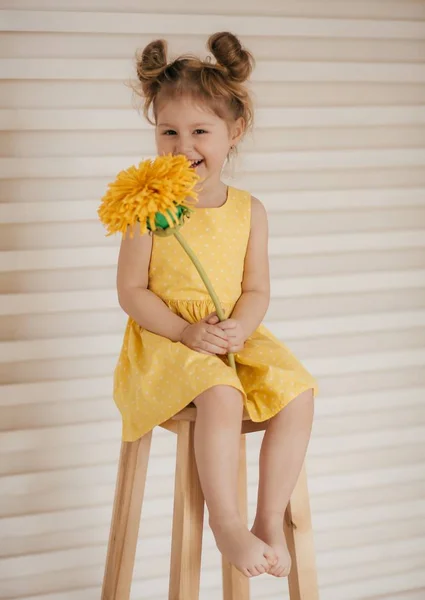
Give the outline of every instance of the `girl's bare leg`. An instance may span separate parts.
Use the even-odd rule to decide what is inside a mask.
[[[269,570],[276,562],[276,556],[272,548],[249,531],[241,518],[238,507],[237,484],[243,402],[241,393],[231,386],[219,385],[208,389],[194,400],[197,407],[197,415],[195,427],[195,454],[201,485],[209,512],[209,523],[215,537],[218,548],[228,561],[248,577],[259,575]]]
[[[278,557],[278,561],[275,566],[270,569],[269,573],[279,577],[287,576],[290,570],[291,562],[283,531],[284,517],[285,511],[296,483],[303,464],[311,432],[314,409],[314,401],[313,390],[309,389],[295,398],[279,413],[271,419],[264,436],[260,456],[260,472],[257,510],[254,524],[251,531],[274,549]]]

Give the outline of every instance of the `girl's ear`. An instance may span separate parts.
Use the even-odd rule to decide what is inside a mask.
[[[235,122],[233,125],[232,130],[231,141],[232,145],[237,145],[237,144],[241,139],[244,133],[245,129],[245,121],[243,117],[239,117]]]

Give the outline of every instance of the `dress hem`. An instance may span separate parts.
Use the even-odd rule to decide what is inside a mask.
[[[297,397],[301,394],[310,389],[312,389],[314,399],[318,393],[317,385],[309,384],[306,383],[300,390],[290,396],[286,401],[279,404],[276,409],[270,411],[270,415],[265,418],[255,418],[255,416],[250,413],[246,392],[235,384],[229,383],[221,383],[219,384],[209,385],[196,394],[195,398],[206,391],[218,385],[224,385],[235,388],[242,393],[244,406],[250,418],[253,423],[260,423],[269,421],[278,414],[292,402]],[[164,423],[172,419],[173,417],[193,403],[193,399],[192,399],[163,421],[154,425],[149,429],[135,436],[124,436],[123,432],[121,439],[124,442],[134,442],[151,432],[155,427],[159,427]]]

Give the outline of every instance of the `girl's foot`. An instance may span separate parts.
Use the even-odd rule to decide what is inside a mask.
[[[278,559],[275,565],[271,567],[268,573],[277,577],[284,577],[288,576],[291,568],[291,558],[287,546],[283,526],[283,520],[280,515],[263,517],[256,517],[254,524],[251,530],[253,534],[262,540],[272,548]]]
[[[239,520],[233,519],[229,520],[216,522],[210,521],[210,526],[212,530],[219,550],[225,558],[247,577],[253,577],[268,572],[276,563],[276,555],[272,548],[259,539],[244,526]]]

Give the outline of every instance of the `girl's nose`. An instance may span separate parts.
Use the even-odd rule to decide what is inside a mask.
[[[188,156],[189,156],[192,151],[192,146],[191,141],[186,138],[179,137],[181,138],[177,139],[174,148],[174,153],[177,154],[182,154]]]

